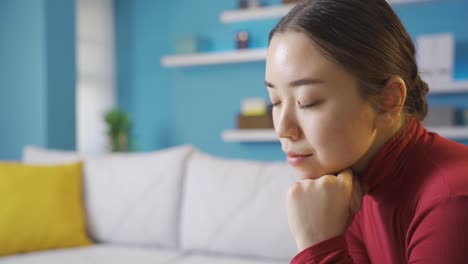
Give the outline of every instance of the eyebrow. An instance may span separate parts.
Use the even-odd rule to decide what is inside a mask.
[[[316,84],[320,84],[325,83],[325,81],[321,79],[307,78],[302,78],[304,79],[299,79],[291,82],[289,83],[289,87],[296,87],[304,85]],[[265,80],[265,84],[267,87],[275,89],[276,87],[271,83]]]

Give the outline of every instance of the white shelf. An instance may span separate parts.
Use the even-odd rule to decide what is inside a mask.
[[[468,126],[449,126],[445,127],[428,127],[427,130],[434,132],[442,136],[447,138],[459,140],[460,139],[468,139]]]
[[[446,94],[453,93],[462,93],[464,92],[468,93],[468,81],[453,81],[455,82],[441,83],[437,83],[429,84],[429,90],[430,88],[429,94],[441,94],[448,93]]]
[[[264,61],[266,57],[267,50],[263,48],[261,49],[256,49],[238,50],[226,52],[219,52],[203,53],[182,55],[178,55],[164,56],[161,60],[161,64],[166,67],[182,67],[202,65],[224,64],[231,63],[238,63],[260,61]]]
[[[293,8],[294,4],[290,4],[288,5],[280,5],[267,7],[263,7],[253,8],[241,10],[234,10],[226,11],[221,14],[220,18],[223,23],[230,23],[246,21],[266,19],[283,17],[285,15]]]
[[[267,48],[260,48],[258,49],[253,49],[239,50],[224,52],[199,53],[197,54],[179,55],[163,56],[160,63],[165,67],[183,67],[205,65],[236,63],[241,63],[261,61],[266,60]],[[430,89],[429,94],[439,94],[468,93],[468,81],[452,81],[454,82],[428,84]]]
[[[234,51],[222,52],[201,53],[182,55],[171,55],[162,57],[161,61],[161,65],[165,67],[184,67],[206,65],[224,64],[233,63],[241,63],[265,61],[267,52],[267,48],[259,48],[257,49],[235,50]],[[429,94],[439,94],[462,93],[468,93],[468,81],[455,81],[453,82],[429,84],[430,90]]]
[[[394,5],[406,4],[422,2],[427,2],[431,0],[388,0],[386,1],[390,3],[390,4],[396,6]]]
[[[241,129],[237,130],[231,130],[223,131],[222,136],[223,141],[228,142],[275,142],[279,141],[277,135],[273,129]]]
[[[285,16],[294,6],[294,4],[288,4],[286,5],[282,5],[270,6],[246,9],[232,10],[222,12],[220,16],[220,20],[224,23],[231,23],[247,21],[278,18]],[[431,1],[429,0],[386,0],[392,5],[396,5],[421,2]]]
[[[223,131],[222,136],[223,141],[228,142],[279,142],[278,137],[273,129],[240,129],[238,130],[231,130]],[[463,139],[468,141],[468,126],[449,126],[445,127],[428,127],[427,130],[434,132],[442,136],[450,139],[459,140]]]

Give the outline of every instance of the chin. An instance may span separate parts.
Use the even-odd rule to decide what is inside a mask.
[[[295,167],[295,169],[302,179],[317,179],[325,175],[336,175],[341,171],[345,169],[339,170],[319,170],[309,169],[302,167]]]
[[[310,169],[304,168],[295,167],[294,166],[295,170],[301,178],[302,179],[317,179],[324,175],[316,171]]]
[[[320,178],[321,176],[314,175],[308,174],[302,174],[301,172],[300,176],[302,180],[311,179],[309,180],[314,180]]]

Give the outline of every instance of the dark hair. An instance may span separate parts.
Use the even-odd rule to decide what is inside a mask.
[[[376,109],[380,109],[380,101],[385,83],[393,76],[400,76],[404,81],[407,87],[407,95],[404,107],[404,112],[423,120],[427,113],[427,104],[425,96],[429,90],[426,82],[422,81],[419,75],[415,57],[415,47],[410,37],[399,18],[385,0],[307,0],[299,3],[285,16],[279,22],[271,32],[269,38],[269,43],[275,33],[284,32],[291,30],[304,33],[310,37],[318,46],[322,53],[330,60],[341,65],[348,71],[356,76],[362,85],[360,90],[362,97],[371,102]]]

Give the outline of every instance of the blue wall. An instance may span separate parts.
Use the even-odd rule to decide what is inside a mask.
[[[246,97],[266,95],[263,85],[264,63],[254,63],[169,69],[160,67],[160,58],[164,55],[173,53],[175,39],[184,35],[199,34],[212,40],[212,50],[230,50],[234,48],[233,34],[239,30],[248,30],[251,34],[253,47],[266,47],[266,36],[277,20],[224,24],[219,21],[219,15],[222,11],[235,8],[237,1],[208,1],[199,9],[199,1],[183,0],[179,1],[125,0],[116,0],[116,14],[119,105],[131,112],[135,120],[134,135],[141,150],[147,150],[187,143],[193,144],[205,151],[218,155],[266,160],[284,158],[277,143],[257,144],[224,143],[220,138],[221,130],[235,128],[235,116],[239,110],[239,101]],[[35,144],[47,147],[66,149],[75,149],[75,119],[75,1],[47,0],[1,0],[0,5],[0,125],[0,159],[19,159],[24,144]],[[423,34],[450,31],[456,33],[457,49],[455,79],[468,79],[468,32],[464,27],[467,23],[468,1],[447,1],[399,6],[395,8],[413,37]],[[430,105],[449,104],[468,108],[468,96],[449,95],[445,96],[429,96]],[[271,0],[270,5],[280,2]]]
[[[46,45],[47,73],[46,92],[47,104],[46,108],[47,118],[47,141],[45,145],[50,148],[72,150],[76,148],[76,60],[75,56],[76,48],[75,24],[76,11],[74,0],[46,0]]]
[[[75,49],[75,2],[58,0],[1,0],[0,6],[0,160],[20,160],[22,148],[26,144],[34,144],[46,147],[73,149],[75,145]]]
[[[212,50],[227,50],[234,49],[233,34],[239,30],[248,30],[251,34],[253,47],[266,47],[267,35],[277,20],[260,21],[231,24],[222,24],[219,19],[219,14],[223,11],[235,8],[237,1],[195,1],[191,0],[169,1],[137,0],[116,0],[117,56],[119,77],[118,82],[119,105],[132,114],[135,123],[134,135],[141,150],[157,149],[168,146],[189,143],[203,150],[216,155],[264,160],[284,159],[278,143],[260,143],[252,144],[226,143],[221,140],[220,135],[223,130],[235,128],[235,117],[239,110],[240,101],[246,97],[268,97],[263,84],[264,62],[183,68],[164,68],[160,66],[160,57],[173,53],[176,38],[186,35],[198,34],[210,38],[212,43]],[[455,32],[457,44],[456,68],[455,77],[459,79],[468,79],[468,32],[465,27],[468,23],[468,1],[436,2],[398,6],[396,10],[402,19],[413,38],[421,34],[450,31]],[[468,95],[461,96],[430,96],[430,104],[453,104],[468,108]]]

